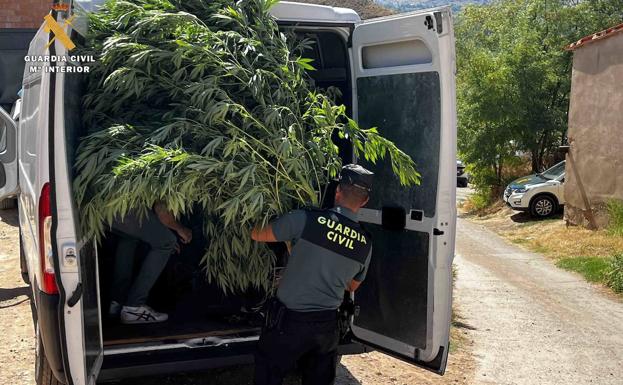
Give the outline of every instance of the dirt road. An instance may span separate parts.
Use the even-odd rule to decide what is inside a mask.
[[[541,256],[509,244],[486,228],[459,218],[458,224],[456,265],[458,269],[457,289],[465,324],[473,330],[469,333],[474,341],[473,351],[477,363],[473,384],[623,384],[623,303],[600,288],[586,282],[579,276],[559,269]]]
[[[30,307],[29,288],[22,280],[19,269],[19,246],[17,234],[17,210],[0,210],[0,384],[33,384],[34,373],[35,339]]]
[[[460,204],[467,200],[474,192],[474,191],[475,190],[470,187],[467,187],[463,188],[457,188],[456,191],[456,196],[457,204]]]

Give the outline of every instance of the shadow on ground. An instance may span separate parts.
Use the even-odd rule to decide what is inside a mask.
[[[21,296],[28,296],[30,292],[29,286],[22,286],[24,287],[8,288],[0,288],[0,302],[11,300]]]
[[[191,373],[184,373],[172,376],[154,376],[128,379],[115,382],[116,385],[253,385],[253,373],[254,369],[252,365],[246,365]],[[340,364],[337,371],[336,385],[361,385],[361,383],[349,372],[347,368]],[[301,385],[300,377],[293,375],[289,375],[282,385]]]
[[[30,299],[30,288],[26,286],[22,287],[10,288],[0,288],[0,309],[3,309],[15,306],[27,301]]]
[[[7,209],[5,210],[0,210],[0,221],[5,223],[11,226],[17,227],[19,224],[18,214],[17,209]]]
[[[537,222],[543,220],[563,220],[563,212],[562,210],[547,218],[541,219],[536,218],[531,216],[528,212],[517,212],[509,217],[514,223],[522,223]]]

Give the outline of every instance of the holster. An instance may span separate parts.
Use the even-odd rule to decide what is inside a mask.
[[[264,324],[266,330],[281,330],[282,328],[287,308],[277,297],[273,297],[267,301],[266,305],[265,314],[266,314],[265,321],[265,326]]]
[[[339,313],[345,317],[348,318],[351,316],[358,316],[360,308],[354,302],[349,296],[345,296],[345,297],[341,305],[338,310]]]
[[[350,331],[351,317],[359,315],[359,306],[355,305],[354,301],[347,294],[338,310],[339,317],[338,320],[338,325],[341,337],[344,338]]]

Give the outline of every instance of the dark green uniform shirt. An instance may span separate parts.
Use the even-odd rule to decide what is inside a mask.
[[[352,225],[357,225],[356,213],[346,208],[338,206],[330,210],[318,211],[299,210],[288,213],[272,223],[273,233],[278,241],[292,241],[291,254],[277,292],[277,297],[289,309],[297,311],[316,311],[337,309],[343,301],[344,292],[351,280],[363,281],[370,261],[371,251],[371,240],[366,233]],[[354,222],[346,221],[335,213],[340,214]],[[313,235],[307,234],[313,230]]]

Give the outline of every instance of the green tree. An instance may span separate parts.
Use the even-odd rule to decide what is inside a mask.
[[[503,167],[520,151],[530,154],[532,171],[539,171],[566,134],[572,59],[572,54],[563,49],[567,44],[589,34],[620,23],[623,19],[623,0],[595,1],[525,0],[501,0],[485,6],[468,6],[458,15],[455,30],[457,41],[457,89],[459,124],[459,151],[464,160],[471,165],[475,183],[484,186],[499,186],[503,184]]]

